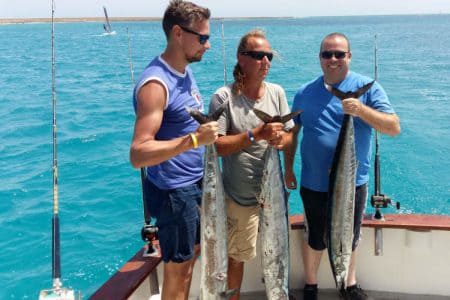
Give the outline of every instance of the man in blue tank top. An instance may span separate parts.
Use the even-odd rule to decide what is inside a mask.
[[[153,59],[144,71],[134,89],[133,101],[136,117],[130,152],[130,159],[134,168],[147,167],[147,172],[144,187],[148,209],[151,215],[157,219],[158,235],[164,263],[164,278],[162,292],[162,299],[188,299],[193,267],[199,252],[200,232],[200,219],[198,207],[201,203],[201,181],[203,174],[203,163],[204,145],[213,144],[217,138],[218,125],[216,121],[200,125],[187,113],[186,106],[203,111],[203,102],[193,75],[188,65],[192,62],[200,61],[205,51],[209,49],[209,25],[210,11],[191,2],[176,0],[172,0],[166,10],[162,22],[167,41],[166,49],[161,55]]]
[[[354,118],[356,155],[358,163],[356,179],[354,229],[354,236],[349,274],[347,278],[347,289],[340,292],[347,299],[369,299],[362,289],[357,285],[355,267],[355,252],[360,236],[360,229],[367,199],[367,185],[369,178],[371,151],[372,128],[382,133],[394,136],[400,133],[399,119],[391,106],[385,91],[376,81],[372,88],[359,98],[349,98],[341,100],[334,96],[326,89],[325,85],[333,86],[344,92],[353,91],[372,81],[372,79],[350,71],[349,67],[352,55],[349,42],[346,36],[340,33],[333,33],[326,36],[321,43],[319,56],[323,75],[301,87],[295,96],[292,111],[300,109],[303,111],[295,120],[294,136],[292,148],[286,151],[287,158],[285,179],[288,187],[294,189],[298,186],[293,170],[293,164],[299,130],[303,127],[303,136],[301,144],[301,156],[302,164],[300,193],[302,198],[305,214],[306,236],[302,246],[305,277],[304,299],[317,299],[317,275],[322,253],[326,247],[324,239],[326,229],[329,174],[344,114],[351,114]]]

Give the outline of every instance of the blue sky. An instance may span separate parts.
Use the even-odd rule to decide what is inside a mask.
[[[196,3],[210,8],[214,17],[239,17],[246,16],[255,17],[260,16],[278,17],[289,16],[293,17],[324,16],[369,15],[392,14],[420,14],[441,13],[450,14],[450,0],[315,0],[277,0],[273,1],[259,0],[197,0]],[[102,16],[102,6],[106,4],[110,16],[161,17],[169,0],[56,0],[56,17],[97,17]],[[0,18],[25,18],[50,17],[51,0],[0,0]]]

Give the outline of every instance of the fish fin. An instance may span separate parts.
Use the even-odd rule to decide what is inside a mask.
[[[299,115],[302,111],[303,110],[298,110],[294,112],[292,112],[290,113],[281,117],[281,123],[285,123]]]
[[[325,88],[332,94],[338,98],[342,100],[348,98],[348,97],[347,93],[345,93],[338,89],[326,83],[324,83]]]
[[[203,124],[208,122],[209,120],[208,116],[202,113],[197,109],[194,109],[190,107],[187,106],[185,107],[190,116],[194,118],[198,123]]]
[[[208,116],[211,122],[212,121],[217,121],[226,108],[228,101],[226,101],[220,105],[214,112],[210,112]]]
[[[375,81],[375,80],[371,82],[370,82],[367,84],[366,84],[353,93],[354,98],[359,98],[361,96],[371,88]]]
[[[262,111],[257,109],[253,109],[254,112],[256,116],[260,119],[265,123],[268,123],[272,122],[273,118],[273,117],[266,113]]]

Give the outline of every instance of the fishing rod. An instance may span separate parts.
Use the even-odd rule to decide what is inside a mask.
[[[375,208],[375,212],[372,219],[379,221],[385,221],[382,211],[381,213],[381,208],[386,208],[390,205],[394,205],[392,199],[386,195],[381,194],[381,181],[380,164],[379,143],[378,132],[379,131],[375,130],[375,152],[374,175],[374,193],[371,197],[371,205]],[[375,228],[375,255],[379,256],[383,254],[382,233],[382,228]],[[378,49],[377,44],[377,36],[375,33],[374,40],[374,80],[376,81],[378,76],[378,72],[377,53]],[[395,202],[396,209],[400,209],[400,202]]]
[[[376,210],[374,215],[374,219],[379,220],[383,220],[384,218],[380,208],[386,208],[390,205],[394,205],[392,199],[386,195],[381,194],[381,180],[380,165],[379,144],[378,131],[375,131],[375,156],[374,173],[375,177],[374,188],[374,194],[371,198],[371,204]],[[378,50],[377,43],[377,35],[374,35],[374,79],[377,80],[378,74],[377,51]],[[400,207],[400,202],[395,202],[395,206],[398,210]]]
[[[157,236],[158,228],[154,225],[151,224],[151,216],[147,205],[145,189],[146,172],[145,168],[140,168],[140,176],[141,180],[142,196],[144,215],[144,224],[141,230],[141,237],[143,241],[147,243],[147,249],[143,255],[144,257],[155,256],[159,256],[159,251],[154,247],[153,242],[157,240]],[[133,86],[135,83],[134,74],[134,70],[132,56],[131,38],[127,26],[128,48],[129,60],[131,79]]]
[[[39,297],[39,300],[49,299],[62,300],[70,300],[75,299],[75,294],[74,290],[63,288],[61,278],[60,242],[59,210],[58,191],[58,175],[57,152],[57,135],[56,102],[56,92],[55,83],[56,67],[54,35],[54,18],[55,4],[53,0],[51,2],[52,9],[51,28],[51,46],[52,78],[52,99],[53,121],[52,129],[53,137],[53,204],[52,231],[52,271],[53,285],[52,289],[46,290],[41,290]]]

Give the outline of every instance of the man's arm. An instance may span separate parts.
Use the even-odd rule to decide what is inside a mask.
[[[248,131],[232,135],[224,135],[219,137],[215,143],[217,151],[220,156],[225,156],[230,155],[250,146],[252,143],[249,138],[247,132]],[[264,140],[270,141],[275,139],[279,139],[281,132],[283,128],[283,124],[274,122],[275,123],[262,124],[255,128],[250,129],[255,139],[255,141]]]
[[[301,128],[300,124],[291,129],[291,141],[286,146],[284,150],[284,154],[285,176],[285,183],[288,189],[297,189],[297,181],[293,169],[295,155],[297,147],[298,139],[298,134]]]
[[[171,140],[163,141],[155,140],[155,136],[161,126],[164,108],[166,100],[166,92],[163,86],[158,81],[151,81],[140,89],[138,96],[137,107],[137,111],[133,137],[130,149],[130,160],[133,167],[137,168],[156,165],[173,157],[194,147],[192,139],[189,135],[182,136]],[[214,142],[217,137],[217,122],[211,122],[201,125],[194,134],[197,138],[199,146]]]
[[[390,114],[378,111],[362,103],[357,99],[353,98],[349,98],[342,101],[343,109],[346,114],[349,114],[360,118],[376,130],[384,134],[387,134],[393,136],[397,135],[401,132],[399,117],[395,114]]]

